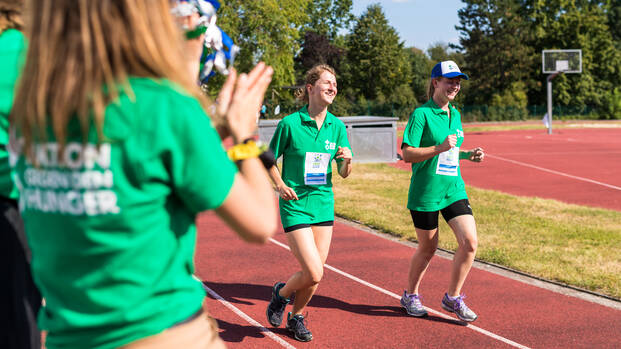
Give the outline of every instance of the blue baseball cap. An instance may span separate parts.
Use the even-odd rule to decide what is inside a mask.
[[[469,78],[466,74],[462,73],[457,65],[454,61],[444,61],[436,64],[433,68],[431,74],[431,78],[445,77],[450,78],[458,77],[462,77],[467,80],[469,80]]]

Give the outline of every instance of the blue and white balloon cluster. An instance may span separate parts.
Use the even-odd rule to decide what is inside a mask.
[[[204,47],[200,62],[201,67],[199,77],[200,83],[206,83],[209,78],[214,75],[216,70],[222,74],[227,75],[229,71],[229,67],[233,66],[234,60],[240,49],[227,34],[216,25],[216,12],[220,7],[220,3],[216,0],[176,0],[176,3],[172,10],[173,15],[180,17],[185,17],[190,16],[196,13],[200,16],[198,24],[195,28],[185,28],[187,38],[197,37],[202,34],[205,33]]]

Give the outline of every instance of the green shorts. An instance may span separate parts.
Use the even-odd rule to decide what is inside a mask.
[[[291,200],[287,201],[280,198],[279,203],[281,221],[284,228],[300,224],[311,224],[325,222],[334,220],[334,196],[332,192],[321,191],[297,192],[299,200]]]

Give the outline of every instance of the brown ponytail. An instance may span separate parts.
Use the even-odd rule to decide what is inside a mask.
[[[441,79],[441,77],[438,78],[431,78],[428,80],[427,97],[428,100],[433,98],[433,96],[435,92],[435,88],[432,81]]]

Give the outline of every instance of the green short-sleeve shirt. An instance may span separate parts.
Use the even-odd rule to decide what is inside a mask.
[[[39,326],[47,331],[46,348],[115,348],[140,338],[156,334],[187,318],[200,309],[204,298],[204,291],[200,282],[193,278],[193,258],[196,237],[195,218],[200,211],[218,208],[227,197],[237,172],[236,166],[228,159],[218,135],[197,100],[166,81],[131,77],[130,84],[133,94],[124,93],[106,108],[102,142],[98,147],[95,128],[91,127],[87,145],[82,143],[79,125],[73,121],[69,126],[68,143],[61,152],[53,137],[35,148],[37,167],[20,155],[16,167],[21,209],[32,254],[33,276],[47,302],[39,314]]]
[[[449,134],[457,135],[457,143],[451,154],[440,154],[422,162],[412,163],[412,173],[407,206],[410,210],[431,212],[440,210],[459,200],[467,199],[464,182],[461,176],[459,161],[459,148],[463,142],[464,136],[460,113],[449,103],[451,115],[450,120],[447,112],[438,107],[434,100],[430,100],[414,111],[409,120],[404,131],[403,143],[413,147],[427,147],[441,144]]]
[[[339,147],[345,147],[350,148],[344,123],[328,111],[321,129],[317,129],[317,123],[309,116],[307,106],[296,112],[283,118],[279,123],[270,144],[276,158],[283,156],[282,171],[281,175],[284,183],[295,191],[299,199],[287,201],[280,198],[279,203],[281,220],[284,228],[299,224],[308,224],[334,220],[334,199],[332,189],[332,164]]]
[[[0,196],[12,199],[17,199],[18,192],[12,178],[13,174],[9,161],[9,154],[7,148],[9,141],[9,121],[8,117],[10,113],[14,96],[14,90],[23,59],[25,54],[26,46],[25,40],[23,34],[19,31],[14,29],[10,29],[0,33]]]

